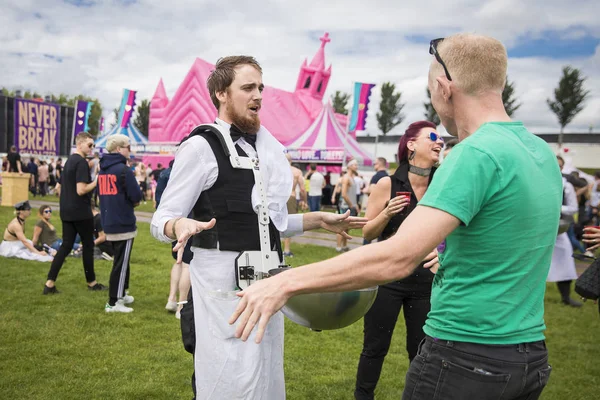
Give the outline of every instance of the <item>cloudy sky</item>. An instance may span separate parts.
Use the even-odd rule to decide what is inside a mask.
[[[173,95],[197,56],[213,63],[222,55],[253,54],[263,66],[265,84],[293,91],[300,65],[305,58],[311,59],[320,44],[319,38],[327,30],[332,40],[326,47],[326,62],[333,65],[332,77],[327,90],[328,97],[337,90],[350,92],[353,81],[377,83],[393,81],[402,94],[407,119],[391,133],[400,133],[412,121],[422,119],[429,61],[428,44],[430,39],[464,31],[488,34],[501,40],[507,46],[509,57],[509,79],[515,82],[517,95],[522,105],[513,118],[524,121],[535,133],[557,132],[559,128],[555,116],[549,111],[546,101],[557,85],[563,65],[578,67],[587,78],[585,86],[591,93],[585,108],[568,127],[567,131],[587,132],[592,125],[597,133],[600,129],[600,0],[472,0],[403,2],[396,0],[247,1],[157,0],[0,0],[0,86],[49,93],[84,94],[99,98],[109,119],[112,109],[118,105],[123,87],[138,91],[138,99],[150,98],[162,76],[169,96]],[[378,130],[375,116],[380,94],[377,86],[373,91],[367,128],[373,135]]]

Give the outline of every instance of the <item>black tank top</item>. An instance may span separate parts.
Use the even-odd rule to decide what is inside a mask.
[[[378,241],[384,241],[395,234],[403,222],[416,207],[418,203],[418,201],[410,183],[408,176],[408,170],[409,166],[408,162],[402,162],[394,174],[390,176],[391,182],[391,189],[390,198],[396,197],[396,192],[411,192],[410,203],[406,213],[400,213],[391,218],[379,237]],[[422,285],[422,290],[431,290],[431,285],[435,275],[427,269],[423,268],[424,263],[420,263],[419,265],[411,275],[401,280],[394,282],[395,285]],[[429,185],[436,169],[433,167],[429,180]]]

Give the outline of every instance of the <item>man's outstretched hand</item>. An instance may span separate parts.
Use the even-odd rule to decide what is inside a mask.
[[[202,222],[187,218],[182,218],[176,222],[175,231],[177,235],[177,244],[173,247],[173,252],[177,251],[177,264],[181,263],[183,259],[183,255],[186,244],[190,237],[205,230],[213,228],[216,222],[214,218],[207,222]]]
[[[271,317],[285,305],[289,297],[282,288],[279,277],[285,275],[285,272],[276,276],[258,281],[237,294],[241,298],[235,311],[229,320],[229,324],[233,324],[237,321],[238,323],[235,336],[245,341],[247,340],[254,327],[258,325],[255,342],[260,343],[264,335],[268,323]]]
[[[352,239],[352,237],[345,231],[351,229],[359,229],[365,226],[368,221],[368,218],[350,216],[350,210],[348,210],[343,214],[337,214],[326,212],[322,212],[321,225],[322,228],[334,233],[340,234],[347,239]]]

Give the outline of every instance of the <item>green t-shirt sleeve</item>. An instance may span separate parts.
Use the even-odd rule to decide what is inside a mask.
[[[441,166],[436,172],[431,183],[419,204],[443,210],[459,219],[463,224],[468,225],[490,198],[497,191],[501,184],[497,164],[485,153],[466,144],[455,147]]]

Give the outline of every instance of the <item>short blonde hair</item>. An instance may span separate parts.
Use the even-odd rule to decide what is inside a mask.
[[[466,33],[461,33],[450,36],[441,41],[437,48],[438,53],[446,65],[453,82],[467,94],[472,95],[487,91],[495,91],[502,92],[506,81],[507,67],[507,50],[501,42],[493,38],[481,35]],[[443,67],[435,60],[434,65],[431,72],[438,76],[443,74]]]
[[[115,135],[110,135],[107,140],[106,147],[107,151],[111,153],[115,152],[118,146],[119,147],[126,147],[130,144],[129,137],[125,135],[121,134],[113,134]]]

